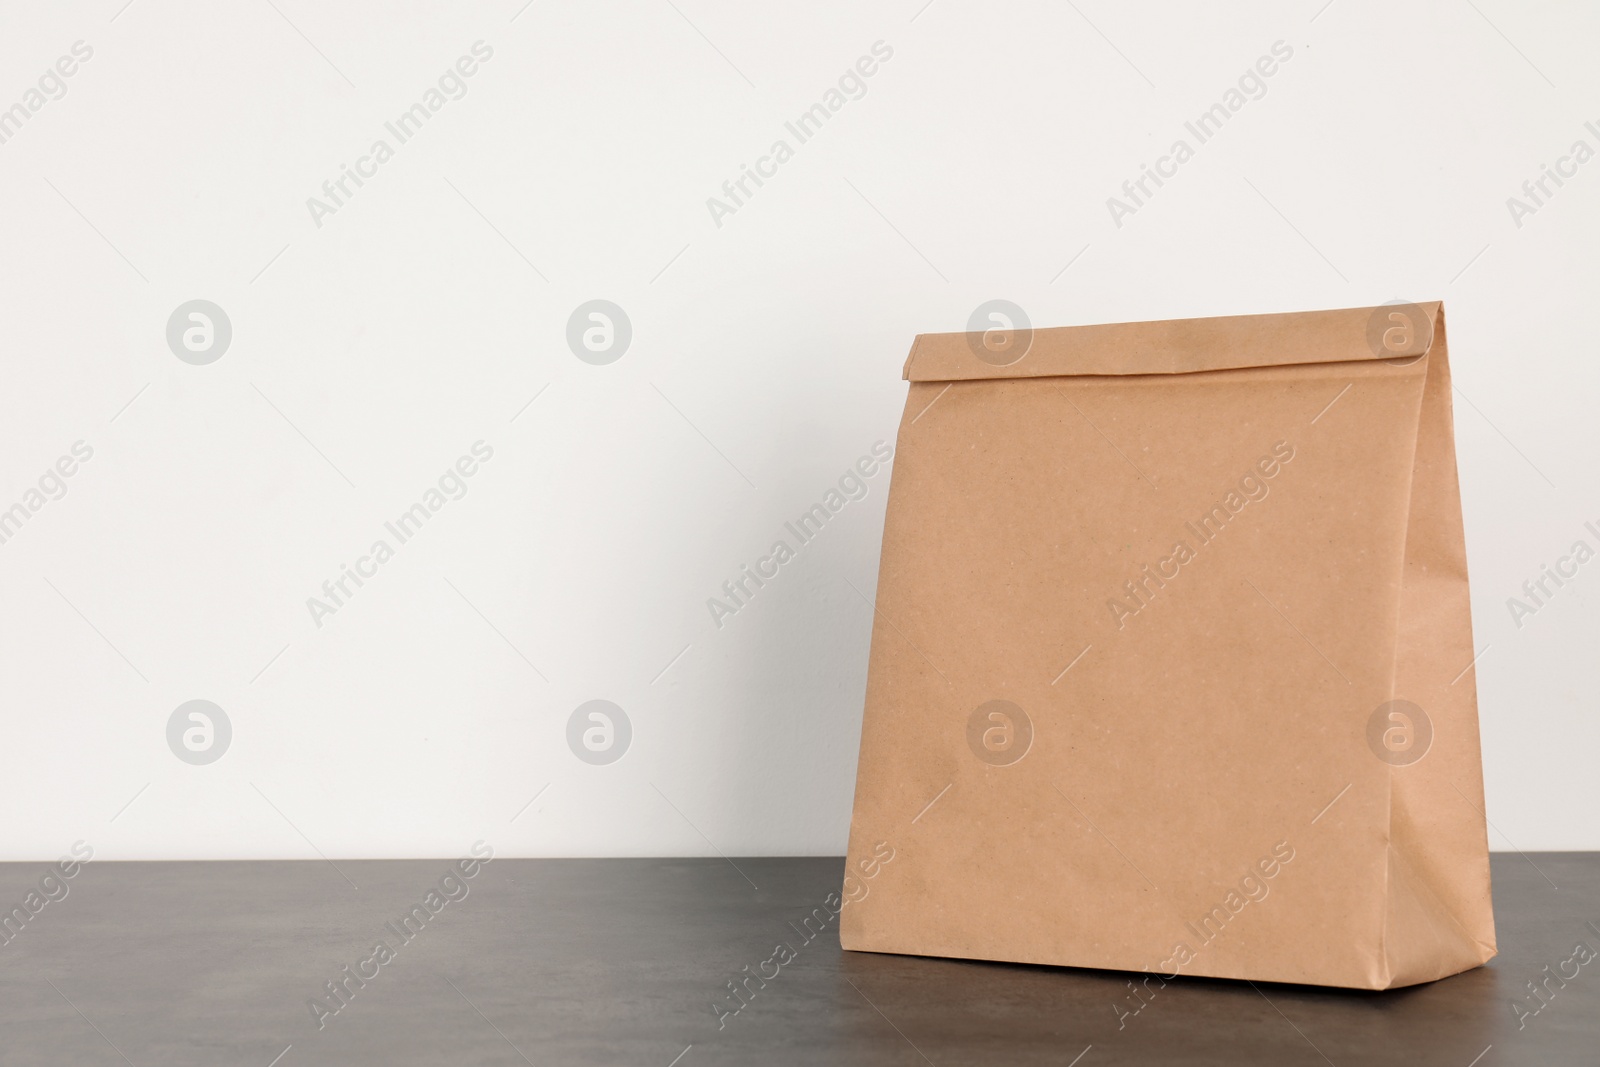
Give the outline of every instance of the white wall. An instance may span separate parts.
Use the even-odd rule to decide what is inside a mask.
[[[5,254],[0,261],[0,509],[14,504],[79,440],[94,453],[0,550],[0,858],[53,857],[81,837],[103,858],[454,855],[480,836],[508,855],[839,852],[847,831],[869,630],[875,571],[888,473],[719,631],[704,602],[880,439],[892,441],[905,393],[899,369],[914,332],[961,329],[980,301],[1006,297],[1043,325],[1361,305],[1396,298],[1447,300],[1458,386],[1457,427],[1474,595],[1493,847],[1600,848],[1594,563],[1518,630],[1505,602],[1597,520],[1594,313],[1600,162],[1590,162],[1517,227],[1506,200],[1580,138],[1600,149],[1594,9],[1503,0],[1147,6],[918,0],[769,6],[687,0],[430,5],[102,0],[7,8],[0,40],[0,108],[15,102],[80,39],[94,52],[0,149]],[[1294,53],[1214,138],[1120,228],[1105,203],[1280,40]],[[714,222],[706,200],[753,162],[879,40],[893,57],[734,214]],[[620,763],[589,767],[565,743],[572,709],[601,697],[627,710],[634,738]],[[567,350],[568,314],[595,297],[625,308],[634,336],[620,361],[590,366]],[[168,750],[167,719],[192,698],[223,707],[234,734],[222,760],[191,767]],[[168,316],[197,297],[224,308],[234,335],[221,359],[191,366],[168,349]],[[480,440],[494,454],[408,544],[383,529]],[[480,39],[492,55],[407,144],[384,129]],[[381,537],[398,551],[342,608],[314,624],[306,600]],[[314,221],[306,201],[382,136],[396,151],[337,211]]]

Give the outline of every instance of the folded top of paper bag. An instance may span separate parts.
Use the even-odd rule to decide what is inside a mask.
[[[1390,316],[1373,307],[1304,312],[1092,325],[1031,330],[1000,321],[988,332],[919,334],[904,367],[903,378],[914,382],[1061,376],[1176,374],[1267,366],[1365,361],[1421,356],[1429,350],[1439,301],[1412,305],[1396,304]]]

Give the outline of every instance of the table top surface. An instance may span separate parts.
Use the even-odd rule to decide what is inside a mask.
[[[1180,978],[1143,1001],[1130,1001],[1129,974],[846,952],[815,913],[841,884],[841,858],[496,859],[464,877],[451,860],[89,863],[60,879],[47,864],[0,864],[0,909],[17,908],[0,943],[0,1063],[309,1065],[504,1064],[701,1067],[708,1064],[1405,1064],[1405,1067],[1600,1064],[1600,963],[1570,964],[1579,942],[1600,952],[1600,853],[1497,854],[1492,858],[1500,956],[1488,966],[1424,986],[1382,993]]]

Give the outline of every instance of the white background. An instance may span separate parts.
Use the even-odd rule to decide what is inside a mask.
[[[107,0],[85,5],[7,5],[0,31],[0,108],[12,105],[80,39],[94,55],[1,149],[0,509],[11,506],[80,438],[94,457],[0,549],[0,859],[52,858],[83,837],[105,858],[453,855],[483,837],[502,854],[742,854],[842,852],[851,799],[872,609],[887,473],[720,631],[704,603],[880,439],[892,442],[906,391],[899,370],[914,333],[962,329],[979,302],[1005,297],[1045,325],[1353,306],[1397,298],[1447,301],[1473,596],[1492,847],[1600,849],[1594,563],[1518,630],[1505,602],[1599,519],[1592,396],[1600,162],[1591,162],[1518,228],[1505,202],[1600,120],[1596,9],[1575,3],[1473,3],[993,4],[960,0],[772,5],[656,0],[455,5]],[[1294,56],[1147,205],[1115,227],[1105,203],[1281,39]],[[480,439],[495,457],[337,613],[315,626],[306,603]],[[719,228],[705,203],[881,39],[894,54],[825,128]],[[307,202],[480,39],[494,57],[336,213],[314,224]],[[635,735],[620,763],[588,767],[566,747],[568,714],[594,697],[623,706]],[[592,367],[566,348],[568,314],[594,297],[622,305],[635,335],[622,360]],[[220,762],[190,767],[166,747],[167,717],[195,697],[225,708],[235,736]],[[166,347],[167,316],[195,297],[226,309],[234,340],[218,362],[191,367]]]

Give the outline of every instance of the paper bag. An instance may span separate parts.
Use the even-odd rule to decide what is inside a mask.
[[[841,927],[845,949],[1380,989],[1428,981],[1476,966],[1495,955],[1467,582],[1442,305],[1432,303],[1290,314],[918,336],[904,370],[910,384],[887,505]],[[896,857],[869,885],[862,876],[885,853]]]

